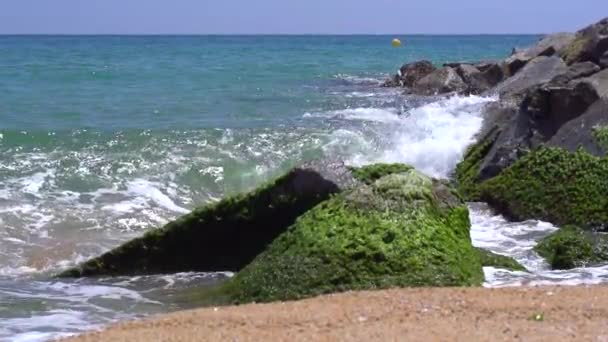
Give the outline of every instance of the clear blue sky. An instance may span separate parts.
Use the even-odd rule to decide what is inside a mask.
[[[167,34],[186,33],[204,34],[215,33],[340,33],[516,33],[542,33],[560,31],[572,31],[608,15],[608,0],[583,0],[575,1],[553,0],[316,0],[0,0],[0,34],[30,33],[103,34],[144,34],[163,33]]]

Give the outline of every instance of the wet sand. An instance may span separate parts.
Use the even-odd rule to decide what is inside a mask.
[[[68,339],[66,341],[405,341],[489,341],[506,340],[547,341],[551,340],[608,341],[608,286],[578,287],[529,287],[494,289],[476,288],[439,288],[401,289],[367,292],[354,292],[325,296],[294,302],[249,305],[201,309],[179,312],[116,325],[100,332],[94,332]]]

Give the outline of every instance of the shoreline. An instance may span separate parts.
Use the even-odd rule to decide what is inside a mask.
[[[374,291],[349,292],[322,296],[298,301],[186,310],[113,325],[101,331],[91,332],[61,340],[67,342],[104,341],[175,341],[262,340],[319,341],[390,340],[508,340],[516,339],[533,340],[608,340],[608,285],[565,287],[453,288],[411,288]]]

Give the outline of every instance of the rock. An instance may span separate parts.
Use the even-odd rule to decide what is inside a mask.
[[[517,97],[522,96],[525,91],[534,86],[549,82],[552,79],[558,75],[565,73],[567,69],[567,67],[563,61],[558,57],[549,57],[541,56],[535,58],[528,63],[514,76],[508,78],[497,86],[494,90],[500,94],[501,98],[508,97]]]
[[[480,285],[484,279],[479,255],[471,244],[470,227],[467,208],[454,189],[442,182],[431,179],[412,169],[393,174],[382,173],[381,178],[372,177],[367,184],[338,194],[307,212],[284,234],[278,238],[250,264],[216,291],[213,295],[227,297],[239,303],[297,299],[335,292],[409,286],[463,286]]]
[[[478,142],[470,146],[464,156],[463,161],[458,164],[455,171],[455,177],[457,181],[459,190],[464,196],[467,201],[480,201],[480,195],[479,184],[488,179],[494,177],[511,165],[528,152],[534,144],[532,131],[528,117],[520,111],[517,105],[510,101],[500,101],[488,104],[484,109],[484,127],[478,137]]]
[[[471,94],[479,94],[498,84],[503,79],[502,69],[496,64],[482,64],[483,72],[473,65],[467,64],[460,64],[456,69],[456,71],[468,87],[467,92]]]
[[[411,87],[419,80],[423,78],[431,73],[437,69],[430,61],[423,60],[403,65],[400,69],[398,77],[401,86]]]
[[[579,62],[591,61],[600,65],[600,61],[605,52],[608,51],[608,18],[604,18],[598,22],[587,27],[577,32],[575,38],[567,45],[561,49],[560,48],[559,54],[569,66],[570,65]]]
[[[550,82],[552,84],[562,84],[570,82],[572,80],[584,77],[590,76],[600,71],[600,67],[594,63],[588,61],[586,62],[576,63],[570,66],[569,67],[564,74],[560,74],[553,78]]]
[[[589,77],[575,81],[578,82],[586,82],[590,84],[595,90],[599,97],[604,98],[608,98],[608,70],[605,69]]]
[[[608,261],[608,239],[605,235],[581,230],[573,226],[566,226],[553,233],[539,242],[534,249],[538,254],[546,259],[553,269],[569,269],[579,267],[585,267]]]
[[[603,54],[600,58],[598,62],[599,62],[599,66],[603,69],[608,68],[608,51],[607,51],[603,53]]]
[[[524,50],[523,51],[524,54],[532,58],[540,56],[553,56],[559,51],[563,49],[570,44],[571,44],[575,37],[575,35],[571,33],[556,33],[548,35],[543,38],[536,44],[531,47]]]
[[[522,52],[515,52],[503,62],[503,72],[506,77],[510,77],[514,75],[526,65],[532,58],[526,55]]]
[[[608,100],[604,99],[600,99],[593,104],[582,114],[575,119],[564,124],[548,142],[549,145],[563,148],[571,152],[574,152],[581,147],[586,151],[596,156],[605,156],[608,149],[607,142],[600,133],[602,127],[608,127]]]
[[[250,262],[293,223],[302,214],[335,193],[358,184],[347,167],[342,162],[326,161],[315,161],[293,169],[283,176],[247,194],[234,196],[223,200],[218,203],[199,208],[159,229],[153,230],[79,266],[62,273],[59,277],[72,277],[104,275],[123,275],[197,271],[238,271]]]
[[[530,126],[541,135],[543,141],[550,139],[565,123],[581,115],[592,104],[600,98],[592,82],[588,80],[576,80],[565,84],[556,84],[550,83],[543,85],[528,93],[521,105],[522,109],[530,119]]]
[[[476,248],[479,255],[483,267],[492,267],[514,271],[527,271],[525,267],[512,258],[507,256],[500,255],[484,249],[480,248]]]
[[[537,219],[551,222],[558,225],[575,225],[587,230],[599,229],[604,230],[608,225],[608,159],[596,157],[581,149],[573,153],[560,148],[543,146],[530,152],[495,177],[486,181],[479,185],[480,199],[487,202],[493,207],[511,219],[516,220]]]
[[[447,67],[443,67],[432,72],[416,82],[412,88],[413,93],[421,95],[434,95],[455,92],[459,93],[464,91],[467,89],[467,85],[453,68]]]

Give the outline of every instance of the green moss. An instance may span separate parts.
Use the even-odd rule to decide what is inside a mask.
[[[404,172],[413,168],[409,165],[401,164],[373,164],[368,166],[358,167],[354,167],[350,168],[353,175],[356,179],[366,184],[371,184],[378,179],[384,176],[392,174]]]
[[[445,184],[432,180],[412,169],[403,172],[382,177],[369,185],[364,185],[336,195],[301,216],[289,230],[276,239],[266,251],[214,293],[240,303],[256,301],[260,302],[296,299],[339,291],[384,288],[399,286],[461,286],[480,285],[484,279],[479,257],[471,242],[469,232],[470,225],[467,206],[457,197],[448,198],[453,191],[445,189]]]
[[[581,149],[574,153],[559,148],[542,147],[523,157],[496,177],[480,184],[481,198],[511,218],[518,220],[529,219],[540,219],[560,225],[571,224],[586,228],[604,228],[608,223],[608,163],[608,159],[595,157]]]
[[[594,127],[593,128],[593,134],[597,142],[604,150],[608,152],[608,126],[596,126]]]
[[[566,62],[566,64],[570,65],[577,62],[581,62],[584,60],[580,60],[586,52],[585,51],[587,47],[591,42],[590,38],[582,35],[579,35],[567,46],[561,51],[560,55],[562,59]]]
[[[513,271],[527,271],[525,267],[512,258],[507,256],[500,255],[481,248],[475,248],[480,258],[482,266],[487,267],[493,267],[505,269]]]
[[[536,252],[547,260],[553,269],[567,269],[586,266],[590,264],[608,261],[608,249],[606,246],[607,238],[600,235],[594,237],[593,233],[587,232],[572,226],[567,226],[541,240],[535,248]]]
[[[295,221],[297,217],[339,190],[337,185],[325,179],[314,171],[306,169],[295,169],[285,175],[247,194],[236,195],[214,204],[199,208],[159,229],[150,231],[140,238],[132,240],[113,250],[59,275],[61,277],[72,277],[102,275],[142,274],[178,272],[185,271],[216,271],[239,270],[250,262]]]
[[[457,182],[458,189],[467,201],[478,201],[480,196],[479,185],[479,177],[480,167],[485,157],[494,144],[496,135],[494,130],[492,130],[483,138],[473,145],[468,148],[463,160],[456,166],[455,175]]]

